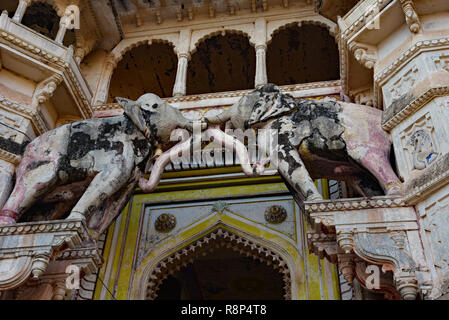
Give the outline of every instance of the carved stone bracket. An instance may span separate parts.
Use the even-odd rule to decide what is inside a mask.
[[[316,255],[321,259],[326,258],[332,263],[336,263],[337,259],[338,247],[336,241],[336,237],[333,235],[331,235],[320,232],[309,231],[307,234],[307,238],[309,251],[313,252]]]
[[[349,44],[349,49],[354,55],[355,59],[365,67],[369,69],[373,69],[376,63],[377,59],[377,54],[376,49],[369,45],[356,42],[353,42]]]
[[[358,256],[366,261],[383,265],[381,270],[386,271],[388,270],[393,271],[395,283],[397,289],[401,295],[402,299],[407,300],[415,300],[418,292],[418,280],[415,271],[419,270],[419,269],[415,262],[407,252],[397,248],[395,242],[388,234],[380,233],[359,233],[354,236],[354,250]]]
[[[55,221],[20,223],[12,225],[6,225],[0,226],[0,291],[13,289],[18,287],[25,283],[30,277],[35,280],[40,279],[46,272],[50,263],[56,259],[58,253],[68,248],[74,248],[80,245],[84,241],[89,239],[86,226],[84,222],[80,220],[55,220]]]
[[[355,263],[356,255],[352,254],[338,254],[338,266],[344,278],[348,283],[348,284],[352,286],[355,274]]]
[[[355,276],[364,287],[375,292],[382,293],[389,299],[395,299],[399,297],[408,300],[415,299],[419,291],[423,296],[431,290],[431,283],[427,268],[418,251],[409,251],[409,248],[418,248],[422,245],[415,236],[409,237],[408,232],[415,233],[419,230],[416,214],[413,207],[407,206],[401,198],[383,197],[329,200],[305,202],[304,208],[306,213],[309,217],[315,230],[308,233],[308,239],[309,249],[320,257],[330,257],[330,262],[334,262],[337,255],[339,267],[346,280],[351,284]],[[387,275],[380,275],[381,288],[369,288],[364,281],[371,275],[357,270],[357,261],[367,263],[373,267],[382,266],[383,272],[392,271]]]
[[[62,81],[63,77],[59,74],[55,73],[54,74],[40,82],[37,86],[33,96],[33,105],[37,106],[38,105],[43,103],[52,97],[52,96],[54,92],[58,86]]]
[[[411,32],[416,33],[418,33],[421,28],[421,23],[414,4],[412,0],[400,0],[404,14],[405,14],[406,22]]]
[[[376,266],[371,265],[362,259],[358,257],[354,258],[355,265],[355,276],[359,284],[363,286],[363,287],[376,293],[383,293],[385,298],[389,300],[400,300],[401,296],[396,288],[394,281],[393,276],[391,272],[383,272]]]
[[[77,289],[83,276],[98,271],[103,262],[100,251],[95,244],[84,245],[75,249],[69,249],[62,252],[58,253],[55,260],[50,262],[44,273],[38,280],[30,279],[22,285],[14,290],[7,291],[3,294],[8,298],[19,300],[50,300],[63,300],[68,289]]]

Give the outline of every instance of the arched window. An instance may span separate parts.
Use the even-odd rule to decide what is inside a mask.
[[[109,103],[114,102],[115,97],[123,97],[135,100],[143,94],[148,93],[153,93],[161,97],[171,97],[176,76],[177,66],[177,57],[171,44],[156,42],[150,45],[146,44],[141,45],[132,49],[126,53],[118,64],[112,76],[110,86],[108,101]]]
[[[186,94],[197,94],[215,92],[229,91],[254,88],[255,66],[255,51],[249,42],[247,37],[242,34],[228,33],[213,36],[203,41],[197,45],[197,49],[192,55],[188,65],[187,82]]]
[[[26,10],[20,24],[22,24],[47,37],[54,40],[56,37],[59,27],[60,18],[54,8],[48,3],[37,1],[39,2],[33,2]],[[16,1],[5,1],[5,3],[1,5],[0,10],[8,10],[8,14],[11,19],[14,15],[15,11],[18,7],[19,1],[15,0]],[[67,30],[64,38],[63,45],[68,46],[76,42],[74,30]]]
[[[267,48],[267,71],[268,81],[280,85],[286,85],[322,81],[336,80],[340,78],[339,69],[339,54],[338,47],[334,38],[325,27],[311,24],[306,24],[299,26],[295,24],[274,33],[272,39]]]

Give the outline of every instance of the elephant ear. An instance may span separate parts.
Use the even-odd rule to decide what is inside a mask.
[[[124,112],[142,132],[145,132],[146,127],[142,112],[140,105],[136,102],[132,100],[125,98],[120,97],[116,97],[116,99],[121,106],[123,107],[124,111]]]
[[[259,98],[257,105],[252,111],[249,122],[249,125],[252,125],[256,123],[262,123],[279,117],[283,115],[288,113],[297,107],[294,98],[290,95],[281,93],[279,89],[275,91],[271,90],[269,91],[261,91],[262,93]]]

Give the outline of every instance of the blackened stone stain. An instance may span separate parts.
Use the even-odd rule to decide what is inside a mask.
[[[2,149],[8,152],[12,153],[16,155],[23,155],[24,152],[26,147],[29,143],[29,141],[26,141],[20,144],[10,139],[6,139],[2,137],[0,137],[0,149]]]
[[[43,165],[50,163],[50,161],[34,161],[32,162],[28,165],[26,170],[32,170],[37,168]]]

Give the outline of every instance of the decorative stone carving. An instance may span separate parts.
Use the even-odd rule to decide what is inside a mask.
[[[337,263],[337,256],[338,248],[335,235],[331,234],[327,234],[320,232],[309,231],[307,234],[307,241],[309,250],[319,257],[321,259],[326,258],[332,263]]]
[[[12,293],[15,299],[24,300],[37,299],[41,300],[44,299],[63,300],[65,296],[67,288],[67,277],[72,276],[80,280],[84,277],[98,271],[103,262],[100,251],[94,243],[86,243],[74,249],[68,249],[54,254],[55,258],[49,262],[44,271],[37,279],[31,278],[19,287],[6,293]],[[80,272],[76,276],[74,272]],[[75,285],[77,284],[70,281],[71,284]]]
[[[349,48],[354,55],[355,59],[359,62],[365,67],[369,69],[373,69],[376,63],[377,58],[375,49],[371,47],[368,45],[355,42],[352,42],[349,47]]]
[[[155,222],[155,229],[160,232],[168,232],[173,229],[176,225],[176,219],[174,215],[169,213],[165,213],[158,216]]]
[[[417,13],[416,14],[416,9],[412,0],[400,0],[405,16],[407,25],[409,26],[410,31],[414,33],[418,33],[421,27],[421,23]]]
[[[274,205],[267,208],[264,215],[266,221],[273,224],[277,224],[281,223],[286,219],[287,215],[285,208],[279,205]]]
[[[13,289],[21,285],[31,276],[35,280],[39,279],[45,274],[50,262],[50,258],[55,256],[67,247],[72,248],[79,246],[83,242],[89,239],[85,223],[79,220],[67,220],[61,221],[56,220],[54,221],[42,222],[22,223],[6,226],[0,226],[0,243],[2,243],[0,250],[0,290],[8,290]]]
[[[223,214],[224,210],[228,208],[228,206],[226,202],[219,200],[214,203],[212,208],[212,212],[216,212],[220,214]]]
[[[410,126],[400,133],[401,143],[404,149],[407,162],[406,164],[409,166],[409,170],[423,170],[440,157],[437,147],[434,142],[434,127],[430,112],[428,112],[418,119]]]
[[[254,170],[249,170],[250,175],[260,175],[264,173],[266,163],[271,162],[296,192],[300,199],[315,200],[323,199],[311,177],[318,178],[328,178],[324,172],[326,164],[319,168],[313,168],[315,163],[309,163],[307,159],[311,159],[311,154],[300,150],[315,148],[331,156],[332,152],[344,153],[370,172],[375,176],[384,192],[390,195],[400,193],[400,181],[389,164],[390,140],[380,127],[373,124],[380,123],[382,112],[376,109],[352,104],[346,104],[330,99],[320,101],[302,100],[296,100],[291,96],[282,94],[277,86],[271,84],[267,84],[243,97],[236,103],[217,116],[211,117],[206,117],[206,122],[213,124],[221,124],[228,121],[234,129],[246,130],[247,126],[254,127],[273,119],[264,129],[270,129],[279,133],[273,138],[265,138],[265,143],[259,143],[259,149],[268,155],[266,159],[262,159],[254,165]],[[363,125],[356,125],[362,117],[366,117],[364,121],[370,125],[369,130]],[[215,141],[222,144],[226,137],[233,137],[225,133]],[[339,169],[331,169],[334,179]],[[243,149],[243,156],[247,158],[247,150]],[[348,179],[348,174],[342,170],[346,179]],[[276,143],[276,138],[283,143]],[[312,168],[311,173],[305,168]],[[362,193],[363,187],[359,186]],[[336,119],[340,119],[337,124]]]
[[[137,184],[145,191],[150,192],[158,183],[164,167],[153,167],[152,174],[149,180],[141,178],[141,169],[137,166],[145,161],[151,161],[152,154],[158,146],[167,143],[173,130],[178,127],[192,129],[192,122],[182,116],[181,112],[168,104],[155,95],[147,93],[136,101],[118,98],[125,110],[125,114],[110,118],[82,120],[47,132],[30,143],[16,171],[17,178],[14,190],[0,213],[0,224],[14,223],[28,210],[34,205],[41,195],[47,195],[42,201],[63,202],[69,206],[58,215],[70,214],[69,219],[84,219],[89,216],[89,228],[99,236],[122,210]],[[94,171],[96,175],[92,178]]]
[[[416,130],[410,138],[410,145],[414,147],[413,152],[413,164],[415,169],[421,170],[425,168],[438,158],[438,154],[433,146],[432,138],[430,136],[426,131],[422,130]]]
[[[59,74],[55,73],[48,78],[40,82],[37,86],[35,91],[33,95],[33,105],[37,106],[38,104],[42,104],[50,98],[51,98],[58,85],[62,82],[62,76]]]
[[[445,193],[440,192],[442,195],[435,197],[418,206],[418,211],[421,217],[422,227],[426,234],[427,247],[432,252],[432,263],[435,267],[437,277],[433,282],[434,291],[432,296],[437,297],[447,293],[449,290],[448,286],[449,278],[449,254],[447,249],[447,245],[449,242],[449,235],[446,228],[449,224],[449,198]]]
[[[375,275],[379,277],[376,279],[371,279],[367,277],[374,275],[372,270],[367,267],[372,266],[372,265],[361,259],[357,257],[354,259],[355,265],[355,276],[357,279],[359,284],[365,288],[376,293],[383,293],[385,298],[389,300],[400,300],[401,296],[395,286],[393,276],[391,272],[385,272],[381,270],[379,266]]]
[[[374,106],[374,95],[373,88],[369,87],[370,88],[364,88],[356,91],[351,94],[354,96],[354,101],[355,103],[369,106]]]
[[[344,231],[338,231],[337,234],[337,242],[340,247],[346,254],[350,254],[352,251],[354,247],[353,237],[353,233],[350,231],[342,230]]]
[[[356,256],[353,254],[349,254],[345,253],[347,254],[338,254],[338,266],[344,278],[348,283],[348,284],[352,286],[353,284],[354,277],[355,273],[355,265],[354,260]]]
[[[404,231],[402,230],[394,230],[389,233],[391,238],[394,242],[397,248],[400,249],[405,249],[406,243],[406,235]]]
[[[383,270],[393,270],[396,287],[404,300],[415,300],[418,292],[418,283],[415,271],[420,270],[409,254],[402,250],[397,249],[396,245],[393,240],[388,234],[380,233],[358,233],[354,235],[354,245],[357,255],[368,261],[377,261],[382,263]]]
[[[417,81],[420,74],[418,69],[415,65],[407,71],[399,76],[397,80],[391,85],[390,92],[391,97],[389,101],[393,101],[398,99],[409,91],[414,86]]]
[[[449,72],[449,55],[441,55],[438,57],[434,58],[434,62],[437,68],[438,69],[443,70]]]

